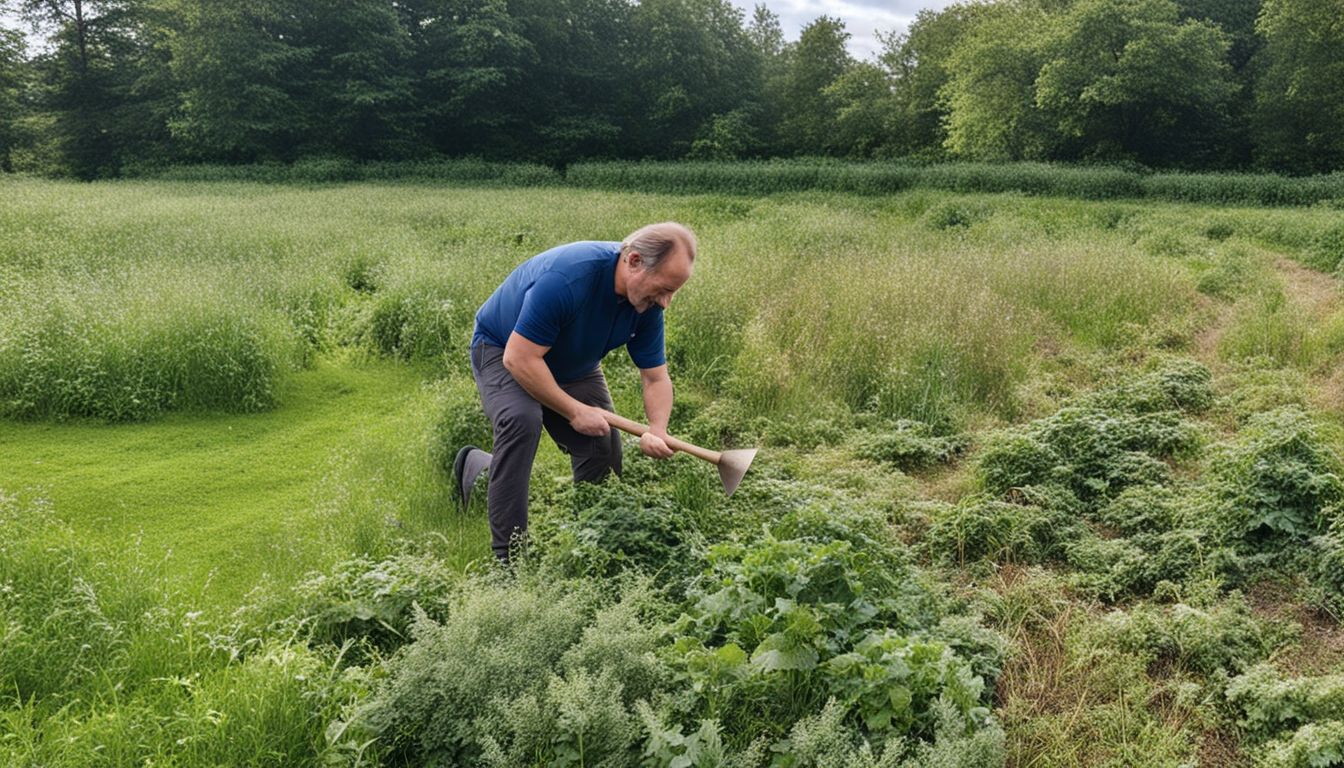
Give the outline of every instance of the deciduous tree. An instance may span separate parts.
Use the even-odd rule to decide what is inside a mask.
[[[1254,126],[1258,155],[1265,164],[1301,172],[1317,172],[1344,169],[1344,0],[1266,0],[1256,28],[1265,41],[1259,58],[1263,73],[1256,84]]]
[[[1225,126],[1226,107],[1237,91],[1227,59],[1228,38],[1210,22],[1180,19],[1178,6],[1171,0],[1081,0],[1055,19],[1043,47],[1044,60],[1036,86],[1036,103],[1048,113],[1055,127],[1070,140],[1072,154],[1082,157],[1129,158],[1153,165],[1192,164],[1215,155]]]

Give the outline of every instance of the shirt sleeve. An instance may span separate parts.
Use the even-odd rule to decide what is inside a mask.
[[[627,347],[630,357],[637,367],[641,369],[655,368],[665,364],[664,325],[662,308],[652,307],[639,317],[636,325],[635,336],[628,342]]]
[[[549,347],[554,345],[562,329],[573,321],[575,308],[568,282],[562,274],[555,272],[546,272],[539,277],[525,293],[514,330],[521,335],[536,344]]]

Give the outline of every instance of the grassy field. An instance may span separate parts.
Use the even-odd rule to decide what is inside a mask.
[[[1330,765],[1344,750],[1344,468],[1344,308],[1334,274],[1344,252],[1335,208],[1246,208],[915,190],[888,195],[804,191],[763,196],[365,183],[297,186],[243,182],[138,181],[85,185],[0,177],[0,762],[9,765],[578,765],[813,766]],[[617,239],[650,220],[688,223],[702,242],[695,275],[668,311],[668,355],[677,392],[673,431],[708,445],[764,447],[740,492],[725,501],[708,469],[684,457],[660,464],[629,454],[625,479],[596,488],[570,487],[567,460],[545,440],[533,478],[534,547],[515,575],[493,572],[482,505],[456,510],[444,468],[459,444],[489,440],[465,359],[473,311],[515,264],[548,246],[577,239]],[[606,364],[619,411],[642,417],[636,373],[622,354]]]

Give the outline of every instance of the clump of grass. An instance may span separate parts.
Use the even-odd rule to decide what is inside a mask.
[[[1264,264],[1257,260],[1246,247],[1236,244],[1220,249],[1213,266],[1201,274],[1197,282],[1198,291],[1207,295],[1226,300],[1231,300],[1251,292],[1258,288],[1268,288],[1272,280],[1272,276]]]
[[[861,458],[893,465],[903,470],[913,470],[951,461],[965,451],[969,444],[968,438],[963,435],[944,436],[936,434],[932,427],[924,423],[908,420],[898,420],[891,424],[868,432],[857,438],[855,453]]]
[[[930,209],[925,215],[924,220],[930,228],[937,230],[948,230],[965,229],[989,217],[992,211],[986,206],[982,204],[977,205],[962,201],[956,201],[943,204]]]
[[[432,422],[428,448],[431,464],[447,477],[451,473],[452,463],[458,450],[470,444],[489,452],[493,439],[491,427],[486,418],[473,380],[462,375],[439,380],[430,386],[434,402],[434,407],[437,412]]]
[[[0,320],[0,416],[30,418],[82,416],[118,421],[142,419],[176,409],[252,411],[273,407],[281,377],[303,359],[293,326],[279,313],[214,292],[209,284],[179,284],[164,291],[27,283],[9,296],[13,303]]]
[[[1311,245],[1305,252],[1303,260],[1307,265],[1324,272],[1335,273],[1344,259],[1344,224],[1336,223],[1317,234],[1313,239]]]

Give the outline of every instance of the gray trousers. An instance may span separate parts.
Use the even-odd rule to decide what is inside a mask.
[[[471,350],[472,370],[485,413],[492,425],[494,440],[488,478],[488,510],[493,552],[502,560],[508,560],[511,545],[522,539],[527,529],[530,474],[543,427],[570,458],[574,481],[599,482],[611,472],[621,473],[622,452],[619,434],[614,428],[608,436],[599,438],[584,435],[573,429],[565,417],[534,400],[502,365],[503,349],[489,345],[476,345]],[[598,366],[589,374],[575,381],[558,384],[566,393],[585,404],[612,409],[612,401],[602,370]]]

